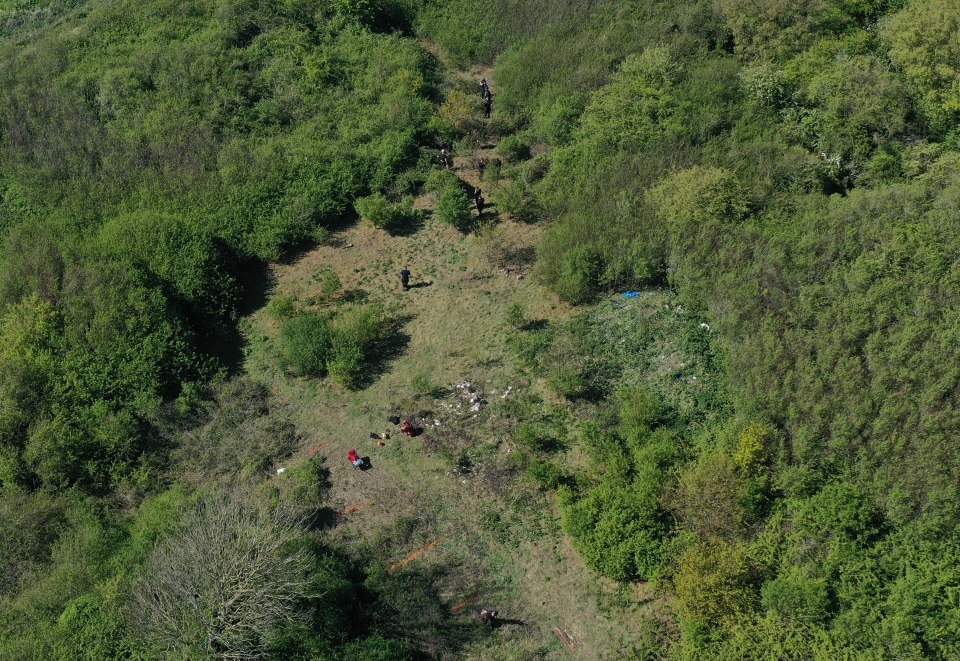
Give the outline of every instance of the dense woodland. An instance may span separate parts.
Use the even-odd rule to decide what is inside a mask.
[[[238,319],[257,303],[265,262],[285,259],[362,216],[386,227],[412,213],[412,195],[439,190],[437,214],[470,232],[463,193],[434,166],[440,146],[498,136],[504,182],[497,201],[512,216],[544,227],[534,272],[546,292],[578,308],[566,324],[537,324],[512,310],[517,366],[568,402],[569,426],[530,412],[513,432],[527,480],[550,496],[586,565],[616,582],[648,581],[670,598],[637,659],[954,659],[960,657],[960,355],[960,5],[952,0],[333,0],[116,0],[111,2],[0,0],[0,618],[0,657],[14,659],[200,658],[407,659],[456,655],[408,633],[423,623],[400,622],[398,599],[419,599],[414,582],[329,548],[302,523],[323,502],[323,465],[309,462],[281,489],[263,473],[298,445],[298,431],[266,388],[238,374]],[[713,385],[690,396],[626,373],[604,301],[627,289],[675,291],[687,316],[683,338]],[[392,331],[382,309],[356,302],[326,314],[294,315],[275,302],[289,370],[353,389]],[[495,116],[482,127],[430,48],[441,49],[461,65],[496,65]],[[230,600],[232,563],[258,561],[245,575],[257,599]],[[578,447],[591,461],[570,462],[561,447]],[[434,634],[449,641],[474,633],[445,629]]]

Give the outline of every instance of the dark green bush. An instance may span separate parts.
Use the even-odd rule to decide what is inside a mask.
[[[504,162],[511,164],[516,163],[530,158],[531,154],[530,147],[521,137],[514,135],[510,135],[503,138],[497,146],[497,152]]]
[[[438,218],[446,224],[462,231],[468,230],[472,224],[473,220],[470,200],[458,184],[456,187],[445,187],[438,195],[435,211]]]
[[[331,356],[332,332],[329,317],[317,314],[307,314],[293,317],[285,322],[281,328],[280,338],[281,356],[284,367],[297,375],[322,376],[327,373],[327,365]]]

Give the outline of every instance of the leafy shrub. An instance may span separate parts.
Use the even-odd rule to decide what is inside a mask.
[[[815,624],[823,621],[829,616],[829,597],[826,581],[822,579],[815,579],[803,576],[801,572],[795,570],[786,575],[765,583],[761,588],[762,606],[766,609],[775,613],[785,620],[809,624]]]
[[[290,295],[280,294],[271,298],[267,306],[267,311],[270,316],[279,321],[288,319],[296,314],[297,310],[296,299]]]
[[[521,138],[515,135],[504,136],[497,146],[497,152],[504,162],[511,164],[519,162],[530,158],[531,153],[529,145]]]
[[[504,320],[507,324],[509,326],[515,330],[522,330],[528,323],[523,305],[518,302],[514,301],[506,308],[504,315]]]
[[[742,548],[723,541],[715,540],[688,547],[678,559],[674,581],[678,615],[686,621],[703,620],[710,624],[732,623],[754,608],[754,597],[750,584],[752,579],[745,552]]]
[[[472,223],[471,206],[470,201],[466,194],[458,185],[456,188],[450,187],[445,188],[439,193],[435,210],[437,217],[444,223],[465,232]]]
[[[517,426],[513,431],[511,435],[514,442],[521,447],[537,452],[549,451],[555,447],[556,441],[544,428],[539,425],[533,423],[525,422]]]
[[[325,298],[330,299],[334,297],[340,290],[342,285],[339,277],[335,271],[331,270],[327,270],[323,272],[321,279],[321,293]]]
[[[353,387],[357,385],[378,344],[383,338],[388,328],[388,323],[382,309],[376,306],[352,306],[338,313],[331,325],[331,341],[329,358],[327,366],[332,380],[339,385],[346,387]]]
[[[478,122],[477,112],[479,104],[477,97],[473,95],[469,95],[460,88],[453,88],[437,110],[438,115],[452,127],[454,134],[463,134],[475,126]]]
[[[628,439],[645,435],[649,432],[651,427],[658,421],[661,414],[661,403],[655,394],[645,387],[622,388],[617,393],[619,404],[620,431]]]
[[[571,250],[564,255],[561,261],[559,277],[552,286],[561,299],[572,304],[580,304],[588,302],[597,290],[602,266],[599,254],[590,247],[582,246]]]
[[[413,197],[405,197],[399,202],[394,203],[381,193],[377,193],[370,196],[358,199],[355,203],[355,209],[360,216],[370,221],[375,227],[390,230],[394,230],[409,220],[413,213]]]
[[[539,460],[534,458],[529,461],[526,471],[529,476],[544,490],[556,490],[562,485],[570,483],[571,478],[563,469],[562,467],[555,462]]]
[[[768,444],[771,432],[768,426],[758,422],[752,422],[738,435],[736,451],[733,456],[734,463],[747,474],[753,473],[767,461],[769,451]]]
[[[326,316],[315,314],[304,314],[288,319],[281,328],[280,341],[281,357],[284,367],[297,375],[324,376],[327,372],[327,364],[331,355],[332,333],[329,320]]]
[[[508,182],[497,191],[497,201],[504,212],[524,222],[535,222],[542,216],[542,210],[535,196],[527,184],[521,178],[516,178]],[[492,181],[496,181],[491,172],[486,173]],[[496,175],[499,176],[499,170]]]
[[[563,524],[585,562],[592,568],[605,576],[618,580],[641,579],[656,575],[660,567],[661,543],[665,528],[661,521],[656,490],[645,484],[637,483],[604,481],[563,508]]]
[[[671,500],[671,506],[685,526],[705,539],[721,538],[732,539],[739,533],[746,520],[744,501],[747,495],[746,484],[737,471],[734,463],[725,453],[713,451],[703,454],[685,467],[678,480],[677,486]]]

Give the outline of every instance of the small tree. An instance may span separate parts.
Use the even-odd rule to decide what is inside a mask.
[[[326,366],[331,346],[331,334],[329,322],[326,317],[314,314],[295,316],[284,323],[281,329],[281,356],[283,364],[299,375],[323,376],[326,372]]]
[[[469,199],[460,187],[448,187],[440,192],[436,206],[436,213],[438,218],[445,223],[463,231],[469,227],[471,219]]]
[[[289,544],[301,534],[299,526],[289,517],[280,512],[247,506],[234,492],[203,500],[175,533],[154,548],[141,578],[134,588],[129,614],[136,627],[164,656],[180,658],[255,659],[267,657],[267,640],[283,625],[301,618],[299,603],[309,595],[309,559],[304,551],[288,552]]]

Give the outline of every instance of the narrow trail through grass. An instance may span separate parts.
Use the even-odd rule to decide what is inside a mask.
[[[330,476],[328,504],[334,522],[325,533],[326,542],[350,552],[362,551],[395,571],[435,571],[433,583],[454,617],[475,618],[479,607],[497,608],[503,617],[524,623],[504,626],[461,654],[467,658],[571,658],[592,659],[619,658],[639,633],[631,630],[624,612],[643,602],[642,587],[619,587],[587,570],[566,538],[547,498],[509,472],[511,445],[501,434],[478,432],[472,411],[463,411],[454,393],[437,399],[410,391],[415,377],[444,389],[468,381],[483,392],[491,407],[536,388],[516,373],[506,341],[505,309],[519,301],[534,319],[561,320],[571,311],[531,281],[490,265],[480,236],[465,235],[428,217],[421,227],[405,236],[394,236],[361,222],[340,232],[330,244],[317,247],[295,261],[272,266],[273,294],[291,295],[305,307],[320,293],[322,272],[334,270],[351,296],[382,304],[402,321],[401,349],[365,389],[344,392],[323,381],[288,376],[275,363],[278,323],[261,309],[245,320],[250,346],[245,366],[248,374],[266,383],[290,408],[303,435],[301,451],[286,464],[287,468],[315,455],[325,457]],[[501,232],[512,245],[533,247],[538,239],[539,228],[500,217]],[[433,424],[417,439],[400,435],[386,417],[420,412]],[[473,186],[481,185],[472,166],[473,153],[455,156],[455,173]],[[370,459],[372,470],[358,472],[345,458],[351,447]],[[457,456],[470,456],[483,470],[462,472],[455,471]],[[404,293],[397,274],[404,264],[410,267],[414,287]],[[574,653],[556,636],[556,627],[566,630],[579,642]],[[393,435],[381,448],[369,434],[390,429]],[[416,201],[419,208],[429,208],[434,200],[427,194]]]

